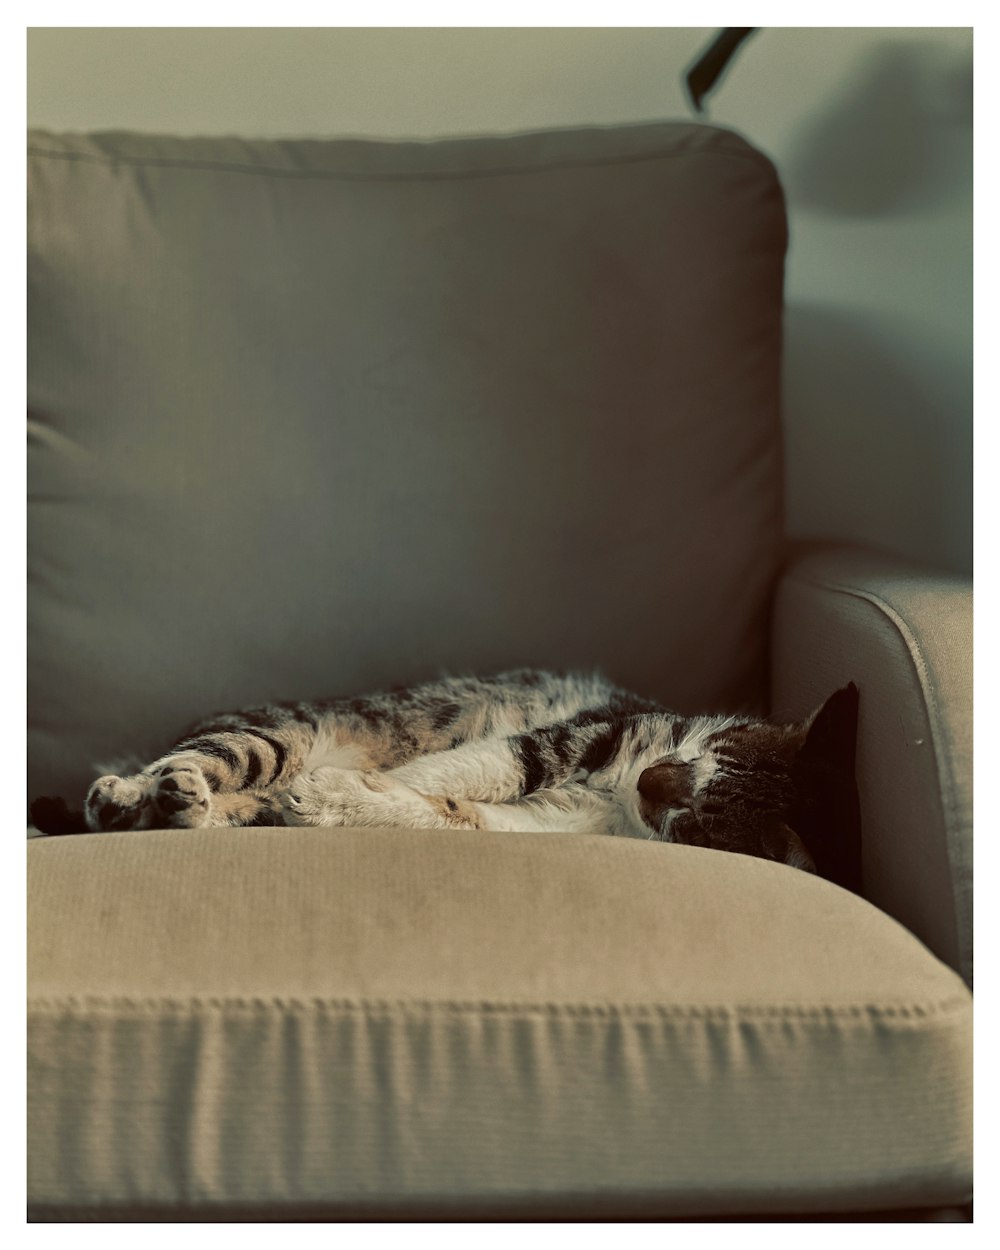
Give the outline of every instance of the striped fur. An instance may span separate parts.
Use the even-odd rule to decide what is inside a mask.
[[[853,737],[849,770],[843,737],[852,733],[857,693],[840,692],[810,719],[794,726],[721,716],[683,717],[615,687],[601,677],[518,670],[490,678],[460,677],[367,697],[266,705],[201,721],[166,754],[130,777],[103,776],[92,785],[85,803],[86,826],[93,831],[245,825],[403,826],[582,831],[683,842],[766,857],[814,871],[814,855],[794,829],[809,806],[810,744],[829,737],[829,707],[841,708],[840,726],[819,769],[828,784],[831,768],[843,786],[853,786]]]

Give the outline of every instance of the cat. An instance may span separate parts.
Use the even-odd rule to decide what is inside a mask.
[[[562,675],[523,669],[488,678],[458,677],[373,696],[270,704],[201,721],[166,754],[131,776],[102,776],[88,790],[81,819],[66,815],[61,829],[51,800],[38,800],[31,810],[39,829],[50,832],[101,831],[265,825],[361,826],[587,832],[672,842],[738,852],[829,876],[854,889],[857,871],[848,864],[858,838],[857,795],[853,772],[858,693],[853,683],[840,690],[804,721],[781,725],[747,716],[680,716],[649,699],[628,693],[598,675]]]

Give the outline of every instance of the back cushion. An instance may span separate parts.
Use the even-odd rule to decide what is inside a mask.
[[[763,689],[766,611],[778,552],[781,512],[778,382],[784,225],[782,196],[770,163],[733,133],[681,124],[426,143],[283,141],[31,133],[29,148],[30,791],[80,794],[101,762],[118,752],[154,753],[197,716],[262,700],[363,692],[440,674],[521,665],[596,668],[685,712],[755,705]]]

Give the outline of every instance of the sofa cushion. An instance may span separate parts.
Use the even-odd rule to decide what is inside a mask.
[[[706,127],[672,124],[430,143],[255,141],[32,132],[29,145],[30,791],[78,797],[108,756],[132,750],[151,758],[196,717],[258,701],[368,692],[450,671],[602,666],[612,678],[690,713],[761,701],[767,620],[781,521],[778,385],[784,221],[782,195],[770,163],[735,134]]]
[[[555,1202],[587,1211],[677,1216],[903,1209],[965,1202],[971,1188],[971,999],[960,979],[895,922],[853,894],[783,865],[703,849],[579,835],[301,829],[125,833],[29,842],[29,1196],[37,1217],[88,1209],[92,1218],[145,1210],[176,1218],[228,1213],[412,1211],[536,1213]]]

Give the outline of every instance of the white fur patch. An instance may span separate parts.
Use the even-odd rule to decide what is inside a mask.
[[[566,832],[649,839],[653,833],[620,795],[592,790],[575,782],[558,788],[539,791],[516,802],[474,805],[484,820],[484,828],[525,832]]]
[[[681,762],[693,765],[694,790],[696,794],[702,790],[718,769],[718,764],[713,752],[707,749],[708,739],[733,723],[734,717],[699,717],[694,720],[674,753],[675,757]]]
[[[693,761],[692,767],[694,783],[694,790],[696,794],[700,792],[718,769],[718,764],[714,754],[709,750]]]
[[[303,764],[303,771],[307,772],[324,767],[329,767],[348,770],[364,769],[370,766],[371,760],[366,750],[357,743],[342,739],[333,727],[323,727],[318,732],[315,740]]]
[[[684,737],[678,745],[673,754],[678,761],[684,763],[691,763],[703,754],[707,740],[717,729],[718,722],[713,718],[699,717],[694,719],[688,727]]]
[[[392,776],[423,793],[443,794],[481,802],[503,802],[517,791],[521,778],[521,769],[504,737],[463,744],[451,750],[420,757],[392,771]]]

